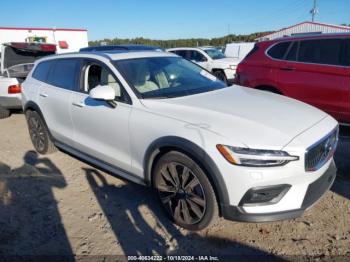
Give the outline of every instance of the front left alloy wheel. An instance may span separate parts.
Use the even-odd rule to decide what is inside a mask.
[[[214,190],[208,178],[199,165],[185,154],[175,151],[171,151],[160,158],[154,170],[154,177],[153,182],[154,186],[158,192],[159,198],[163,206],[172,220],[178,225],[189,230],[200,230],[210,225],[215,220],[218,215],[218,208]]]

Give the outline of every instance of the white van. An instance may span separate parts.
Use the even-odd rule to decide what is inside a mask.
[[[243,42],[239,43],[231,43],[226,45],[224,53],[225,53],[226,57],[229,57],[237,59],[240,61],[244,59],[244,58],[253,48],[255,44],[255,42]]]

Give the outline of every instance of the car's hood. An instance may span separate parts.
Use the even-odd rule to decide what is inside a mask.
[[[233,86],[227,88],[195,95],[169,99],[146,99],[142,100],[143,104],[150,110],[159,114],[199,126],[204,126],[206,130],[212,131],[229,140],[238,141],[251,148],[263,148],[280,149],[287,144],[295,137],[320,121],[327,116],[327,114],[313,107],[301,102],[279,95],[253,89],[237,86]]]
[[[213,63],[219,65],[223,66],[228,68],[229,67],[232,65],[238,66],[236,65],[238,65],[240,61],[239,59],[231,58],[221,58],[223,59],[219,59],[213,60]]]

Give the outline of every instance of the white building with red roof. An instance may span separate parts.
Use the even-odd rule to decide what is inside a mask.
[[[58,53],[74,52],[79,51],[80,48],[88,46],[88,40],[87,29],[57,28],[45,28],[23,27],[0,27],[0,47],[3,43],[16,42],[36,42],[52,44],[56,44],[57,52]]]
[[[258,41],[271,40],[278,38],[289,36],[307,34],[311,34],[332,33],[343,33],[350,32],[350,28],[349,26],[345,26],[329,24],[314,22],[308,22],[306,21],[277,31],[263,36],[256,39],[254,40]]]

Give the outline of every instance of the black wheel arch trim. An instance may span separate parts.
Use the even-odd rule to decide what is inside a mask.
[[[283,95],[282,91],[278,88],[276,86],[267,84],[268,85],[258,85],[253,88],[264,91],[268,91],[278,94]]]
[[[32,101],[27,101],[23,108],[24,115],[25,114],[27,110],[32,109],[39,114],[42,119],[47,130],[49,134],[50,138],[53,142],[56,142],[50,131],[50,130],[47,125],[46,121],[42,112],[40,109],[40,108],[36,103]]]
[[[206,152],[200,147],[194,143],[186,139],[180,137],[172,136],[166,136],[168,137],[163,137],[156,140],[149,146],[146,152],[143,163],[145,179],[147,184],[150,185],[152,184],[152,169],[154,166],[154,162],[162,151],[164,149],[170,148],[186,154],[194,159],[201,167],[205,169],[209,179],[213,184],[214,190],[216,194],[219,206],[229,204],[229,197],[226,185],[222,176],[216,164]]]
[[[220,68],[213,68],[211,72],[213,73],[211,74],[216,74],[214,73],[220,71],[222,74],[223,72],[223,74],[227,80],[227,76],[224,69]]]
[[[219,71],[220,71],[224,73],[224,69],[220,68],[212,68],[212,72]]]
[[[26,112],[27,110],[32,108],[33,109],[38,113],[40,114],[40,115],[43,119],[44,120],[43,114],[42,113],[39,107],[36,103],[32,101],[28,101],[24,106],[23,111]]]

